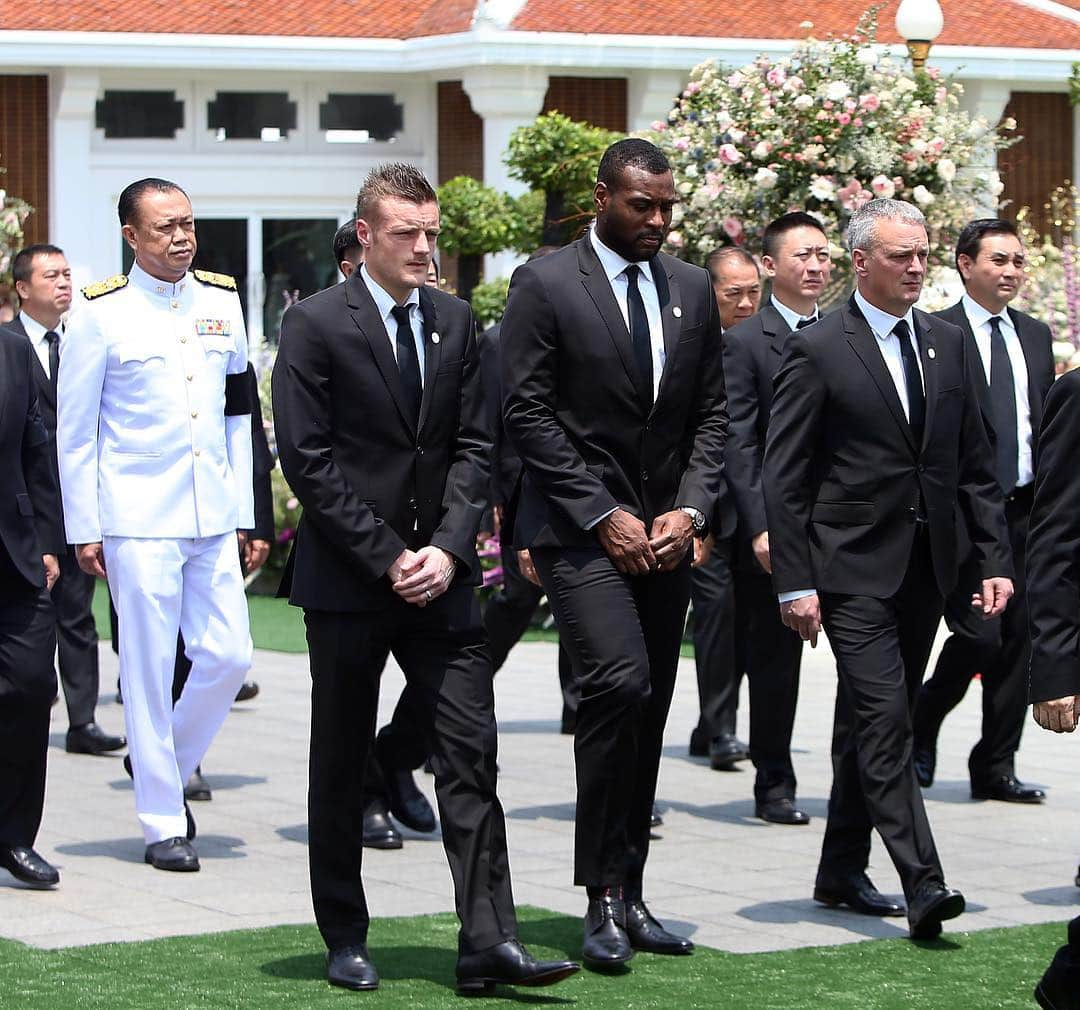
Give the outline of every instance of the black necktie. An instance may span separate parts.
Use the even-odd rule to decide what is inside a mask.
[[[921,448],[925,421],[925,398],[916,353],[913,347],[909,328],[905,320],[900,319],[891,331],[898,337],[902,358],[908,402],[908,411],[909,423],[917,446]]]
[[[630,264],[624,271],[628,281],[627,296],[630,334],[636,365],[645,387],[647,403],[650,407],[653,402],[653,359],[650,329],[648,318],[638,286],[638,276],[640,268],[637,264]]]
[[[1018,436],[1014,373],[998,316],[992,316],[989,321],[991,330],[991,342],[990,392],[996,439],[996,459],[998,480],[1004,493],[1009,495],[1015,487],[1018,479]]]
[[[410,420],[415,428],[418,424],[422,395],[422,386],[418,355],[410,319],[410,311],[408,306],[394,306],[391,312],[397,323],[396,342],[396,356],[406,408],[410,413]]]
[[[818,321],[818,317],[815,315],[813,316],[799,319],[796,324],[796,329],[801,329],[813,325]]]
[[[54,330],[50,330],[45,333],[45,338],[48,344],[49,378],[54,394],[56,390],[57,386],[59,363],[59,336]]]

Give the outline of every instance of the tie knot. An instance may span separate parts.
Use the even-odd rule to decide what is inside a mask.
[[[627,278],[629,284],[636,285],[640,270],[639,264],[631,263],[624,269],[624,273]]]
[[[56,344],[59,340],[59,334],[52,330],[48,330],[44,335],[45,340],[51,345]]]
[[[905,319],[900,319],[893,328],[892,333],[896,335],[901,341],[906,341],[910,339],[910,330]]]
[[[1000,326],[1002,321],[1001,317],[997,315],[994,315],[989,318],[989,324],[993,335],[1000,334]]]
[[[406,305],[396,305],[391,309],[391,313],[398,324],[410,324],[410,306]]]

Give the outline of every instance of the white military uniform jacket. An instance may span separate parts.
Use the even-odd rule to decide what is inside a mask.
[[[254,526],[250,416],[224,414],[226,374],[243,374],[247,365],[247,342],[240,302],[231,278],[199,271],[173,284],[152,277],[135,264],[127,276],[121,275],[83,290],[88,303],[73,315],[62,339],[58,383],[57,444],[65,523],[70,544],[100,542],[104,536],[143,538],[200,538]]]

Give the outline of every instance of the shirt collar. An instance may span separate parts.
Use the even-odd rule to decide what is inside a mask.
[[[992,313],[973,299],[966,291],[961,300],[963,309],[975,332],[980,327],[987,325],[992,317],[998,318],[1001,324],[1013,330],[1013,324],[1006,307],[1001,313]]]
[[[592,245],[610,283],[625,270],[632,263],[610,248],[599,239],[594,225],[589,231],[589,235]],[[639,272],[639,281],[643,279],[651,284],[655,283],[649,261],[645,261],[635,264],[641,268]]]
[[[913,309],[909,308],[906,314],[902,317],[896,317],[870,304],[856,288],[854,298],[856,303],[877,338],[883,340],[890,336],[897,323],[902,319],[907,323],[910,334],[915,335]]]
[[[386,290],[373,279],[366,268],[366,264],[362,264],[360,268],[360,275],[374,301],[385,324],[389,324],[392,310],[398,303]],[[413,288],[403,304],[407,307],[419,306],[419,294],[417,288]]]
[[[780,314],[791,330],[795,330],[798,324],[804,317],[790,308],[780,301],[776,295],[772,294],[770,297],[771,304]],[[819,315],[819,311],[816,303],[813,312],[810,318],[817,319]]]
[[[46,327],[31,317],[24,311],[20,311],[19,318],[31,342],[36,344],[41,343],[44,339],[47,331]]]
[[[141,268],[137,262],[132,264],[128,274],[129,281],[143,290],[162,298],[175,298],[186,292],[190,288],[192,280],[191,275],[186,273],[180,280],[174,283],[162,280],[151,275]]]

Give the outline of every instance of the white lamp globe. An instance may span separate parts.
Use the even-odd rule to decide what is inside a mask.
[[[898,32],[905,41],[915,41],[932,42],[942,31],[944,22],[942,10],[937,0],[902,0],[895,17],[895,24]]]

